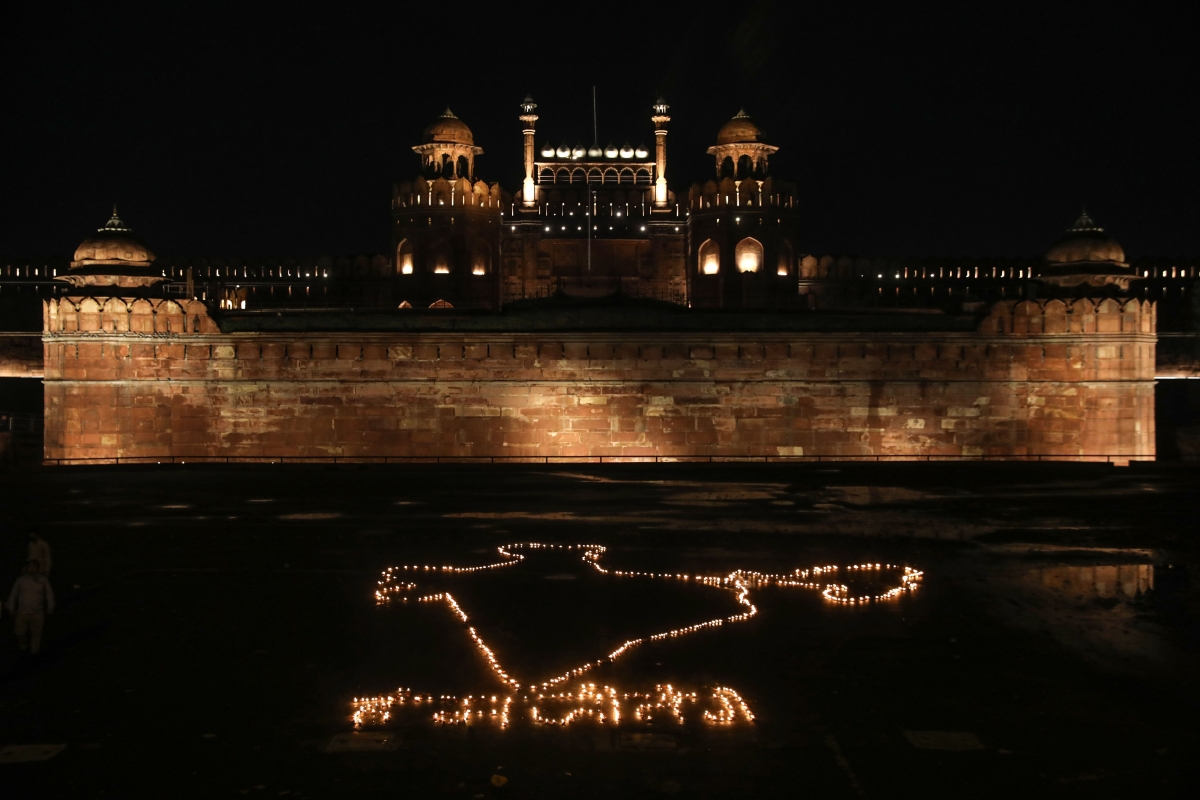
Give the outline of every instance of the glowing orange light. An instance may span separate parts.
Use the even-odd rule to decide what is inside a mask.
[[[640,644],[687,635],[709,628],[748,620],[759,612],[749,597],[752,588],[775,586],[819,590],[826,601],[839,604],[860,605],[893,599],[916,589],[924,573],[909,566],[873,563],[846,566],[816,566],[781,575],[738,569],[724,576],[608,570],[599,563],[607,548],[593,544],[560,545],[537,543],[514,543],[496,548],[503,561],[474,567],[407,565],[385,569],[374,596],[380,604],[416,588],[415,584],[398,580],[396,574],[411,570],[462,574],[513,566],[525,558],[514,550],[551,549],[580,551],[583,562],[602,574],[623,578],[693,580],[731,592],[743,612],[626,641],[603,658],[587,662],[537,684],[539,693],[531,700],[527,694],[521,700],[534,724],[567,725],[580,718],[616,725],[621,719],[620,700],[634,701],[633,720],[648,723],[663,711],[678,723],[684,724],[684,703],[694,705],[700,700],[696,692],[684,693],[669,685],[656,687],[655,694],[620,693],[612,687],[582,683],[578,693],[542,693],[603,664],[613,662]],[[511,724],[510,708],[522,683],[507,671],[473,626],[466,631],[501,684],[512,693],[501,697],[492,694],[489,700],[442,695],[439,699],[444,708],[431,716],[438,724],[471,724],[472,718],[495,719],[502,728]],[[712,705],[701,713],[704,723],[729,726],[741,720],[752,724],[754,716],[740,694],[728,687],[714,687],[704,700]],[[422,696],[404,688],[388,695],[354,699],[352,718],[356,726],[386,722],[395,706],[422,703]],[[842,571],[853,573],[899,571],[899,584],[879,594],[852,595],[847,584],[814,580]],[[465,624],[470,618],[450,593],[444,592],[418,597],[418,601],[443,602]],[[572,705],[561,717],[546,713],[545,705]],[[489,704],[487,716],[477,704]],[[424,702],[433,702],[433,696],[425,696]]]

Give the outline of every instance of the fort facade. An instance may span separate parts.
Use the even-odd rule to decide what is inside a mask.
[[[740,329],[723,320],[689,318],[676,330],[640,324],[628,307],[575,310],[576,329],[546,329],[545,309],[532,310],[507,331],[481,320],[477,330],[388,330],[393,320],[356,320],[368,330],[313,332],[286,329],[305,320],[275,317],[276,331],[221,331],[201,303],[112,298],[102,307],[91,298],[49,300],[46,321],[46,458],[58,464],[112,461],[502,459],[506,460],[725,459],[988,457],[1126,460],[1153,457],[1154,304],[1136,300],[998,303],[977,325],[973,317],[941,320],[941,330],[911,331],[912,320],[852,314]]]
[[[1186,296],[1196,266],[1129,263],[1119,245],[1084,213],[1043,258],[963,261],[839,258],[805,252],[794,186],[772,174],[768,161],[777,150],[743,111],[718,131],[712,173],[677,193],[666,183],[668,107],[661,100],[652,107],[654,147],[538,144],[536,103],[520,104],[525,179],[514,193],[475,174],[482,149],[466,125],[447,109],[415,144],[418,173],[393,186],[390,253],[372,257],[266,260],[158,258],[116,215],[78,248],[72,261],[23,267],[42,309],[41,359],[30,358],[28,342],[14,334],[0,350],[0,370],[44,376],[46,460],[52,463],[183,460],[640,459],[988,458],[1131,460],[1155,456],[1154,388],[1159,357],[1160,304],[1172,325],[1187,325]],[[0,304],[14,295],[0,274]]]

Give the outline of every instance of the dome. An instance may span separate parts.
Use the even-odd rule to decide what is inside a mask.
[[[719,130],[717,141],[718,145],[751,142],[757,142],[762,132],[744,110],[741,110]]]
[[[473,135],[469,127],[454,115],[448,107],[443,114],[425,129],[423,136],[422,143],[446,143],[473,146],[474,142]]]
[[[112,218],[93,235],[80,244],[75,253],[73,266],[86,266],[96,264],[139,266],[147,266],[155,259],[155,255],[140,241],[118,216],[114,206]]]
[[[1065,237],[1052,247],[1045,255],[1045,259],[1049,264],[1108,263],[1124,264],[1125,258],[1124,251],[1118,243],[1105,234],[1103,228],[1099,227],[1084,210],[1073,226],[1068,229]]]

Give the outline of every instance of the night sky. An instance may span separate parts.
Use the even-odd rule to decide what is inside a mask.
[[[387,250],[391,183],[415,176],[417,161],[409,148],[447,104],[472,128],[486,154],[476,162],[480,176],[517,191],[522,174],[518,102],[530,92],[541,116],[537,143],[590,143],[592,85],[597,86],[600,143],[654,146],[649,107],[660,92],[671,105],[668,178],[677,193],[713,173],[706,150],[726,120],[744,106],[779,150],[772,172],[800,187],[805,252],[891,256],[1022,256],[1043,253],[1084,206],[1132,255],[1200,255],[1200,169],[1195,46],[1184,18],[1148,4],[1127,4],[1117,17],[1095,4],[1065,4],[1061,12],[988,3],[988,11],[883,9],[876,5],[815,12],[781,0],[727,5],[717,13],[710,4],[541,4],[496,3],[480,14],[474,4],[400,4],[364,11],[279,5],[271,12],[182,3],[135,10],[113,2],[68,12],[25,2],[6,10],[1,41],[0,255],[69,255],[117,201],[123,218],[160,254],[255,257],[371,253]]]

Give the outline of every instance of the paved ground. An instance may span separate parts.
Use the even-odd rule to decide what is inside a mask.
[[[1012,796],[1019,792],[1093,797],[1183,794],[1196,779],[1200,603],[1189,577],[1199,569],[1197,471],[1164,466],[895,464],[869,465],[607,467],[586,469],[340,467],[31,469],[0,474],[0,577],[6,589],[19,567],[23,531],[35,524],[53,545],[59,606],[38,661],[17,659],[9,616],[0,623],[0,797],[755,797]],[[376,607],[371,596],[381,569],[403,563],[486,564],[495,545],[510,541],[591,542],[607,545],[606,564],[620,568],[721,573],[736,568],[769,570],[866,561],[909,563],[926,571],[923,589],[895,603],[852,609],[829,606],[811,593],[766,588],[755,595],[763,613],[748,623],[641,648],[599,677],[629,686],[725,684],[739,689],[759,716],[754,727],[722,733],[692,726],[649,741],[581,725],[564,731],[442,728],[406,719],[388,728],[388,750],[337,752],[349,731],[350,699],[406,685],[430,692],[470,693],[490,680],[478,654],[435,607]],[[570,559],[548,558],[503,576],[454,580],[453,590],[512,670],[535,676],[627,636],[734,610],[724,594],[606,583]],[[974,733],[981,750],[918,749],[905,731]],[[8,745],[66,744],[48,760],[4,763]],[[1152,578],[1155,587],[1129,598],[1114,584]]]

